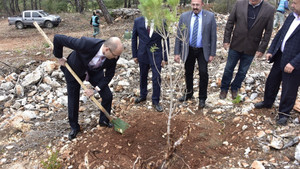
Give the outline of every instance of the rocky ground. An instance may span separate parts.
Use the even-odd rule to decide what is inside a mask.
[[[99,112],[97,107],[85,97],[82,91],[80,106],[80,123],[82,131],[72,142],[67,139],[69,128],[67,117],[67,99],[66,86],[63,75],[42,36],[33,28],[17,30],[12,26],[8,26],[6,17],[0,20],[0,136],[0,168],[46,168],[41,161],[59,162],[62,168],[158,168],[164,161],[167,145],[166,141],[167,121],[171,101],[174,102],[174,117],[171,123],[172,136],[172,143],[188,133],[186,140],[175,151],[170,161],[170,168],[299,168],[299,162],[295,158],[296,152],[300,153],[299,138],[300,134],[299,125],[299,112],[292,111],[288,126],[282,127],[276,125],[275,121],[279,103],[280,93],[272,109],[255,110],[253,104],[262,100],[265,81],[271,66],[262,58],[255,58],[241,89],[240,94],[242,102],[233,104],[230,93],[225,101],[218,98],[220,82],[226,62],[226,52],[222,47],[223,32],[227,16],[217,14],[218,32],[218,43],[217,56],[213,62],[209,64],[209,72],[210,78],[207,105],[204,109],[198,109],[198,100],[194,99],[185,103],[179,103],[176,99],[182,95],[184,79],[182,75],[183,65],[174,63],[171,55],[168,66],[162,70],[162,103],[164,107],[164,113],[158,113],[152,108],[151,97],[151,79],[149,83],[149,94],[146,102],[139,105],[133,103],[134,98],[138,96],[139,90],[139,74],[138,65],[131,60],[131,40],[123,39],[126,49],[118,63],[116,74],[110,85],[114,95],[113,106],[113,114],[131,125],[122,136],[111,129],[97,127]],[[91,36],[92,30],[89,24],[89,15],[69,14],[62,14],[63,21],[59,27],[52,29],[43,29],[52,40],[54,34],[59,33],[76,37]],[[123,37],[124,31],[132,29],[133,20],[130,16],[129,19],[118,18],[114,25],[101,24],[101,38],[105,39],[110,36]],[[176,75],[180,78],[170,89],[168,80]],[[194,84],[195,90],[198,91],[199,76],[195,73]],[[169,97],[172,90],[175,94],[174,98]],[[71,51],[66,49],[65,56]],[[172,47],[175,39],[171,39]],[[195,91],[194,97],[198,97]]]

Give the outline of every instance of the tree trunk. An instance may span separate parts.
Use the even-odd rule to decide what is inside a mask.
[[[41,9],[41,0],[39,0],[39,9]]]
[[[79,10],[78,6],[79,0],[74,0],[75,2],[75,8],[76,12],[79,12]]]
[[[124,8],[127,8],[127,0],[124,0]]]
[[[13,15],[15,15],[15,11],[14,0],[10,0],[10,4],[9,2],[10,7],[10,11],[11,11]]]
[[[131,0],[128,0],[128,8],[131,8]]]
[[[23,0],[23,10],[26,10],[26,0]]]
[[[37,0],[35,0],[34,6],[36,11],[38,9],[37,2]]]
[[[8,16],[11,16],[12,15],[7,5],[7,0],[2,0],[3,4],[3,8],[4,8]]]
[[[16,12],[20,13],[21,12],[19,6],[18,0],[15,0],[15,6]]]
[[[85,5],[84,0],[81,0],[81,3],[78,5],[80,5],[79,8],[79,12],[82,13],[83,13]]]
[[[114,23],[113,22],[113,20],[108,11],[103,1],[104,0],[98,0],[98,3],[101,10],[107,23],[110,24]]]
[[[34,5],[33,0],[31,0],[31,9],[33,10],[34,9]]]

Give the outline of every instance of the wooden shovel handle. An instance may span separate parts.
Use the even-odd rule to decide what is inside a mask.
[[[66,61],[65,64],[65,65],[68,70],[73,76],[81,86],[84,90],[88,89],[83,83],[81,80],[69,65]],[[105,115],[109,120],[110,122],[113,119],[109,114],[98,101],[94,96],[91,96],[90,98],[99,108]],[[45,39],[50,46],[53,51],[54,46],[53,45],[53,44],[46,34],[44,32],[37,23],[38,22],[33,22],[34,25],[41,34]]]

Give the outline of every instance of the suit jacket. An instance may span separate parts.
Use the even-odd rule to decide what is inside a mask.
[[[80,39],[67,36],[63,35],[59,35],[55,35],[53,40],[54,48],[53,53],[55,57],[59,58],[63,58],[63,47],[67,47],[73,50],[67,58],[67,62],[76,74],[83,80],[85,77],[87,71],[89,74],[89,78],[92,85],[97,86],[101,89],[109,84],[115,73],[116,63],[118,59],[106,59],[101,67],[97,68],[98,69],[91,70],[88,65],[89,63],[97,53],[103,44],[104,40],[92,38],[85,37],[81,37]],[[62,67],[66,77],[66,82],[74,81],[76,80],[65,67]],[[104,74],[104,69],[106,70]]]
[[[270,38],[272,34],[273,26],[273,17],[274,19],[275,8],[267,2],[263,1],[261,8],[251,28],[248,31],[248,24],[247,20],[248,15],[247,11],[248,11],[249,0],[238,0],[232,10],[230,14],[225,28],[224,39],[224,43],[230,43],[230,48],[239,52],[244,52],[245,54],[254,56],[257,50],[264,53],[268,45]],[[262,35],[264,31],[264,35]]]
[[[161,40],[162,42],[162,38],[157,32],[156,34],[155,30],[150,38],[147,30],[145,26],[145,18],[143,17],[139,17],[134,20],[134,23],[132,35],[132,52],[133,58],[138,58],[138,61],[143,63],[152,64],[156,63],[156,65],[161,64],[163,58],[166,62],[167,60],[167,55],[165,50],[163,56],[163,50]],[[154,60],[153,57],[152,53],[150,50],[152,46],[154,46],[155,44],[157,48],[154,53]],[[167,40],[167,45],[169,49],[169,37]],[[164,46],[166,50],[165,42]]]
[[[268,53],[271,53],[273,57],[269,61],[272,62],[278,58],[280,58],[280,66],[282,71],[283,71],[285,66],[289,63],[295,68],[292,73],[295,74],[299,75],[300,73],[300,46],[299,48],[300,40],[300,25],[298,25],[298,26],[287,40],[285,44],[285,47],[283,52],[281,52],[281,46],[284,38],[290,26],[295,18],[295,16],[291,12],[283,24],[283,25],[274,38],[268,51]]]
[[[215,18],[213,13],[206,10],[201,10],[203,11],[202,16],[202,37],[203,53],[206,61],[208,61],[210,55],[211,56],[215,56],[216,54],[216,43],[217,39],[216,30],[216,23]],[[177,37],[176,37],[174,53],[176,55],[180,54],[183,61],[184,62],[186,61],[189,51],[189,46],[190,28],[191,16],[192,18],[193,11],[187,11],[189,12],[184,12],[180,17],[180,18],[177,31]]]

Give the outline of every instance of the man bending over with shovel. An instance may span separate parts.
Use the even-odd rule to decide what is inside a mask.
[[[68,101],[68,113],[69,123],[71,127],[71,131],[68,136],[69,140],[73,140],[80,131],[80,126],[78,123],[79,99],[80,95],[80,84],[76,80],[68,69],[64,66],[66,61],[81,80],[88,80],[94,87],[94,89],[86,89],[85,94],[89,97],[98,92],[102,98],[102,102],[101,104],[109,114],[111,110],[112,100],[112,94],[108,85],[115,73],[116,63],[124,49],[123,45],[120,39],[116,37],[112,37],[106,40],[84,37],[80,38],[80,39],[58,34],[54,36],[53,44],[54,46],[53,54],[58,58],[67,83]],[[101,110],[100,112],[99,126],[104,127],[113,127],[109,120]],[[67,47],[74,50],[69,55],[66,60],[63,56],[63,47]]]

